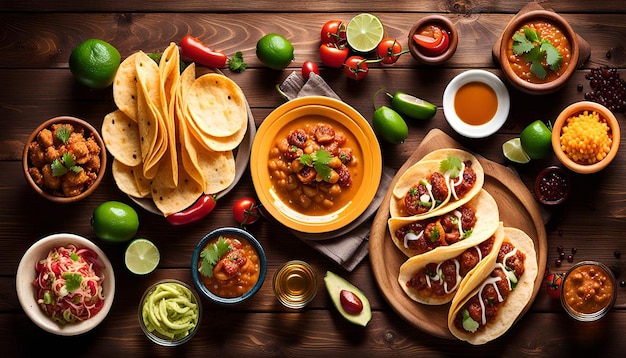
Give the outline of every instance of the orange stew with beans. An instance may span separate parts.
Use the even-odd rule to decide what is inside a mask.
[[[85,191],[96,181],[101,166],[100,155],[101,149],[94,138],[94,133],[87,133],[83,128],[69,124],[56,124],[42,130],[37,134],[36,140],[28,144],[28,173],[36,184],[43,190],[54,195],[64,197],[70,197],[78,195]]]
[[[225,298],[232,298],[239,297],[251,290],[258,280],[260,272],[260,260],[258,254],[252,244],[246,240],[233,237],[229,237],[219,236],[229,244],[230,250],[221,256],[214,268],[212,277],[201,275],[202,282],[208,290],[218,296]],[[217,243],[219,237],[208,242],[205,249]]]
[[[298,118],[279,132],[269,154],[268,167],[273,188],[278,198],[290,208],[300,213],[308,215],[325,215],[346,206],[352,199],[352,189],[357,190],[362,180],[361,150],[354,135],[338,123],[330,124],[320,120],[312,121],[306,118]]]
[[[563,31],[550,21],[542,20],[537,20],[523,25],[516,31],[523,34],[525,27],[531,28],[539,35],[542,40],[547,40],[558,50],[562,57],[562,61],[557,70],[551,70],[544,58],[541,62],[542,66],[547,69],[547,75],[543,78],[539,78],[531,72],[531,68],[532,62],[528,61],[525,54],[521,55],[516,55],[513,50],[513,39],[508,39],[507,55],[508,61],[514,73],[520,78],[528,82],[537,84],[548,83],[557,79],[564,73],[570,64],[572,47],[569,40]]]
[[[563,291],[567,305],[576,312],[587,314],[598,312],[609,305],[611,301],[613,293],[613,284],[607,273],[599,267],[592,265],[583,265],[571,271],[564,283]]]

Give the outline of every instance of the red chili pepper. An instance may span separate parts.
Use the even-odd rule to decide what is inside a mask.
[[[185,35],[180,42],[181,51],[184,56],[197,63],[204,66],[218,68],[225,68],[228,60],[228,57],[223,53],[211,50],[204,42],[190,35]]]
[[[169,215],[166,218],[168,222],[172,225],[183,225],[188,224],[194,222],[203,218],[207,215],[213,210],[216,205],[216,200],[213,195],[205,194],[198,199],[192,206],[183,211]]]

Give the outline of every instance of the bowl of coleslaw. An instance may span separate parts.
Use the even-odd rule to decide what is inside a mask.
[[[22,257],[16,273],[16,289],[19,302],[27,316],[39,327],[51,333],[64,336],[80,335],[93,329],[104,320],[111,308],[115,293],[115,278],[112,266],[105,253],[89,239],[70,233],[57,233],[42,238],[29,247]]]

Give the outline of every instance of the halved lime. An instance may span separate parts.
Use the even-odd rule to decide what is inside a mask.
[[[529,162],[530,158],[521,145],[520,137],[516,137],[509,140],[502,145],[503,155],[509,160],[513,162],[518,163],[524,164]]]
[[[138,275],[145,275],[155,270],[159,263],[160,259],[160,254],[158,249],[155,244],[146,239],[140,238],[132,241],[127,248],[125,254],[125,264],[129,271]]]
[[[384,28],[382,23],[378,17],[368,13],[362,13],[353,17],[348,24],[346,28],[346,36],[347,42],[350,48],[357,52],[366,53],[373,51],[378,45],[384,37]]]

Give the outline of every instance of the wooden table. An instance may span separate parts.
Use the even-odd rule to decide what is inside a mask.
[[[341,70],[322,68],[322,76],[339,95],[371,121],[373,112],[372,97],[382,87],[407,92],[437,104],[440,108],[433,120],[409,123],[409,138],[403,145],[382,145],[384,164],[397,169],[411,155],[431,128],[440,128],[467,147],[493,161],[508,165],[500,146],[535,119],[554,120],[563,107],[582,99],[589,86],[585,76],[591,68],[603,66],[626,68],[626,9],[620,0],[544,1],[540,5],[559,11],[591,46],[591,58],[564,88],[551,96],[528,96],[511,89],[512,107],[508,122],[494,135],[484,140],[459,139],[444,119],[441,103],[444,87],[455,75],[468,69],[482,68],[503,75],[492,59],[491,48],[506,24],[527,0],[495,1],[376,1],[342,2],[327,0],[312,2],[267,1],[228,2],[211,0],[171,1],[47,2],[2,0],[0,16],[0,121],[0,320],[0,339],[3,355],[30,356],[45,351],[65,352],[85,356],[163,356],[167,355],[244,356],[446,356],[460,354],[480,356],[561,355],[585,354],[616,355],[626,351],[623,333],[626,328],[626,288],[619,288],[616,307],[603,321],[593,324],[576,323],[567,317],[558,304],[541,291],[529,312],[502,338],[478,348],[458,341],[435,338],[408,324],[392,310],[379,291],[367,258],[352,272],[345,271],[276,224],[265,220],[248,228],[261,241],[267,253],[269,278],[282,263],[295,258],[311,262],[321,280],[326,270],[337,272],[361,288],[372,302],[373,318],[365,329],[346,322],[334,308],[320,280],[316,300],[302,312],[282,308],[272,295],[271,278],[266,281],[256,298],[236,308],[222,308],[205,303],[201,331],[188,343],[175,349],[156,346],[145,338],[138,325],[137,304],[145,288],[158,279],[173,278],[191,282],[189,264],[193,246],[204,234],[218,227],[235,225],[229,208],[240,197],[255,194],[248,172],[233,192],[222,199],[213,213],[202,222],[182,227],[171,227],[163,218],[138,209],[141,225],[137,235],[155,241],[163,255],[157,271],[141,278],[129,274],[123,265],[124,244],[108,244],[96,239],[90,225],[90,214],[99,203],[109,200],[131,201],[116,188],[109,170],[98,190],[86,200],[67,206],[44,201],[28,188],[21,172],[21,154],[28,135],[44,119],[63,114],[81,117],[99,127],[105,114],[115,109],[110,88],[90,91],[76,82],[67,67],[70,50],[87,38],[100,38],[113,44],[125,57],[138,50],[159,51],[189,32],[228,54],[241,50],[249,67],[243,74],[225,73],[244,89],[257,125],[283,101],[274,88],[306,60],[318,61],[319,31],[327,19],[338,18],[346,21],[359,12],[371,12],[380,17],[389,35],[399,38],[406,47],[406,34],[416,20],[431,13],[441,13],[450,18],[459,30],[461,40],[455,56],[443,66],[422,66],[407,54],[392,66],[374,65],[367,79],[357,82],[347,79]],[[116,271],[117,292],[111,313],[97,329],[80,337],[67,338],[50,335],[33,324],[22,311],[15,293],[15,272],[22,253],[37,239],[54,232],[73,232],[95,240],[108,255]],[[554,268],[558,247],[578,249],[574,260],[597,259],[621,270],[625,264],[613,255],[615,251],[626,252],[625,193],[623,188],[626,158],[620,153],[614,163],[598,175],[573,175],[575,189],[570,201],[560,209],[547,209],[548,267],[563,272],[571,263]],[[294,43],[296,60],[284,72],[264,68],[254,55],[257,39],[269,32],[281,33]],[[513,167],[530,189],[539,170],[555,161],[551,158]]]

